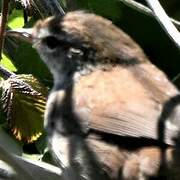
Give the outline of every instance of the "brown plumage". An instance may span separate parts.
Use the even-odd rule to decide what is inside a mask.
[[[179,179],[179,159],[177,143],[174,138],[178,139],[179,128],[178,117],[180,111],[178,106],[179,100],[179,92],[171,82],[167,79],[166,75],[152,64],[138,45],[126,34],[115,26],[110,21],[96,15],[77,11],[68,13],[63,17],[51,17],[36,24],[32,35],[34,46],[38,51],[42,59],[48,66],[54,77],[54,86],[49,96],[45,117],[45,122],[49,136],[49,143],[54,155],[61,167],[67,170],[73,171],[73,176],[79,179],[114,179],[139,180],[158,177],[170,179]]]

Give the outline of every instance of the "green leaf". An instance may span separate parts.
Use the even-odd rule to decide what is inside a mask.
[[[46,99],[47,93],[47,89],[39,83],[40,82],[31,75],[18,75],[20,76],[11,77],[3,82],[2,87],[3,91],[1,100],[2,100],[3,105],[3,109],[6,113],[8,121],[9,126],[11,131],[18,140],[28,143],[32,142],[36,140],[40,137],[43,132],[43,116],[45,108]]]
[[[44,81],[48,81],[53,78],[51,76],[51,75],[49,71],[45,65],[40,59],[39,56],[36,51],[32,48],[31,44],[26,43],[21,41],[19,44],[19,46],[16,53],[14,55],[13,61],[18,70],[18,73],[25,74],[23,73],[31,74],[35,75],[35,76]]]
[[[2,58],[0,62],[0,65],[2,65],[9,70],[15,72],[17,71],[16,67],[13,65],[9,57],[8,57],[4,54],[2,54]]]
[[[5,54],[16,69],[16,73],[21,74],[33,74],[43,82],[47,84],[52,84],[52,76],[48,69],[42,61],[41,61],[39,56],[37,52],[32,47],[32,45],[26,42],[20,40],[16,38],[8,37],[6,37],[4,47],[4,54]],[[22,15],[23,11],[21,10],[13,10],[13,12],[10,16],[8,23],[8,26],[12,28],[23,27],[21,26],[27,27],[32,27],[36,20],[32,17],[24,26],[23,13]],[[7,62],[4,64],[7,65]]]
[[[5,43],[5,52],[11,59],[12,64],[16,67],[17,70],[16,73],[21,74],[32,74],[46,84],[52,84],[52,76],[50,72],[44,63],[43,63],[38,54],[32,47],[32,45],[23,41],[21,41],[16,38],[11,38],[7,37]]]
[[[17,28],[25,26],[24,25],[23,11],[22,10],[18,10],[14,9],[8,19],[8,26],[13,29],[13,28]]]
[[[112,20],[113,22],[118,21],[120,20],[122,13],[121,8],[122,8],[117,0],[77,0],[77,4],[80,9],[87,9],[91,12],[93,12],[100,15],[108,18]]]

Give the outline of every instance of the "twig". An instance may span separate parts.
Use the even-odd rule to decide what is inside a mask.
[[[154,16],[154,14],[152,10],[145,6],[139,3],[134,1],[135,0],[118,0],[130,7],[137,10],[138,11],[147,15],[155,17]],[[180,22],[176,20],[175,20],[172,18],[170,18],[170,19],[179,30],[180,28]]]
[[[2,52],[4,41],[4,33],[6,25],[8,13],[9,5],[9,0],[2,0],[2,11],[1,11],[2,13],[0,21],[1,21],[0,24],[0,61],[2,58]]]
[[[173,24],[170,20],[168,16],[160,4],[158,0],[146,0],[146,1],[152,9],[154,13],[155,17],[159,22],[163,28],[167,33],[169,37],[173,40],[177,47],[180,49],[180,33]]]
[[[0,159],[7,163],[8,164],[17,172],[20,179],[23,180],[34,180],[37,178],[34,178],[26,171],[25,170],[20,163],[16,160],[15,159],[12,155],[5,150],[1,145],[0,147]]]

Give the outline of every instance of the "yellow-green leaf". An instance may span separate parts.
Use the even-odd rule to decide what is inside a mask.
[[[9,126],[11,131],[18,140],[28,143],[30,143],[36,140],[40,137],[43,132],[43,116],[45,108],[46,99],[47,93],[47,89],[36,79],[31,75],[17,75],[19,76],[11,77],[9,78],[2,83],[2,87],[3,91],[2,96],[3,108],[6,113],[8,121]]]

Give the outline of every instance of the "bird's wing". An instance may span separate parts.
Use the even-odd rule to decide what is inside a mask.
[[[145,64],[132,71],[130,69],[121,67],[115,67],[109,71],[98,70],[88,75],[82,77],[76,84],[74,89],[75,103],[75,108],[78,115],[85,121],[89,121],[89,127],[96,130],[122,136],[141,137],[154,139],[158,139],[158,127],[159,121],[165,101],[178,93],[177,89],[169,82],[164,74],[156,68],[150,64]],[[171,144],[175,143],[172,140],[173,129],[165,130],[166,134],[165,139],[166,143]],[[151,74],[148,73],[150,69]],[[148,68],[145,66],[151,66]]]

